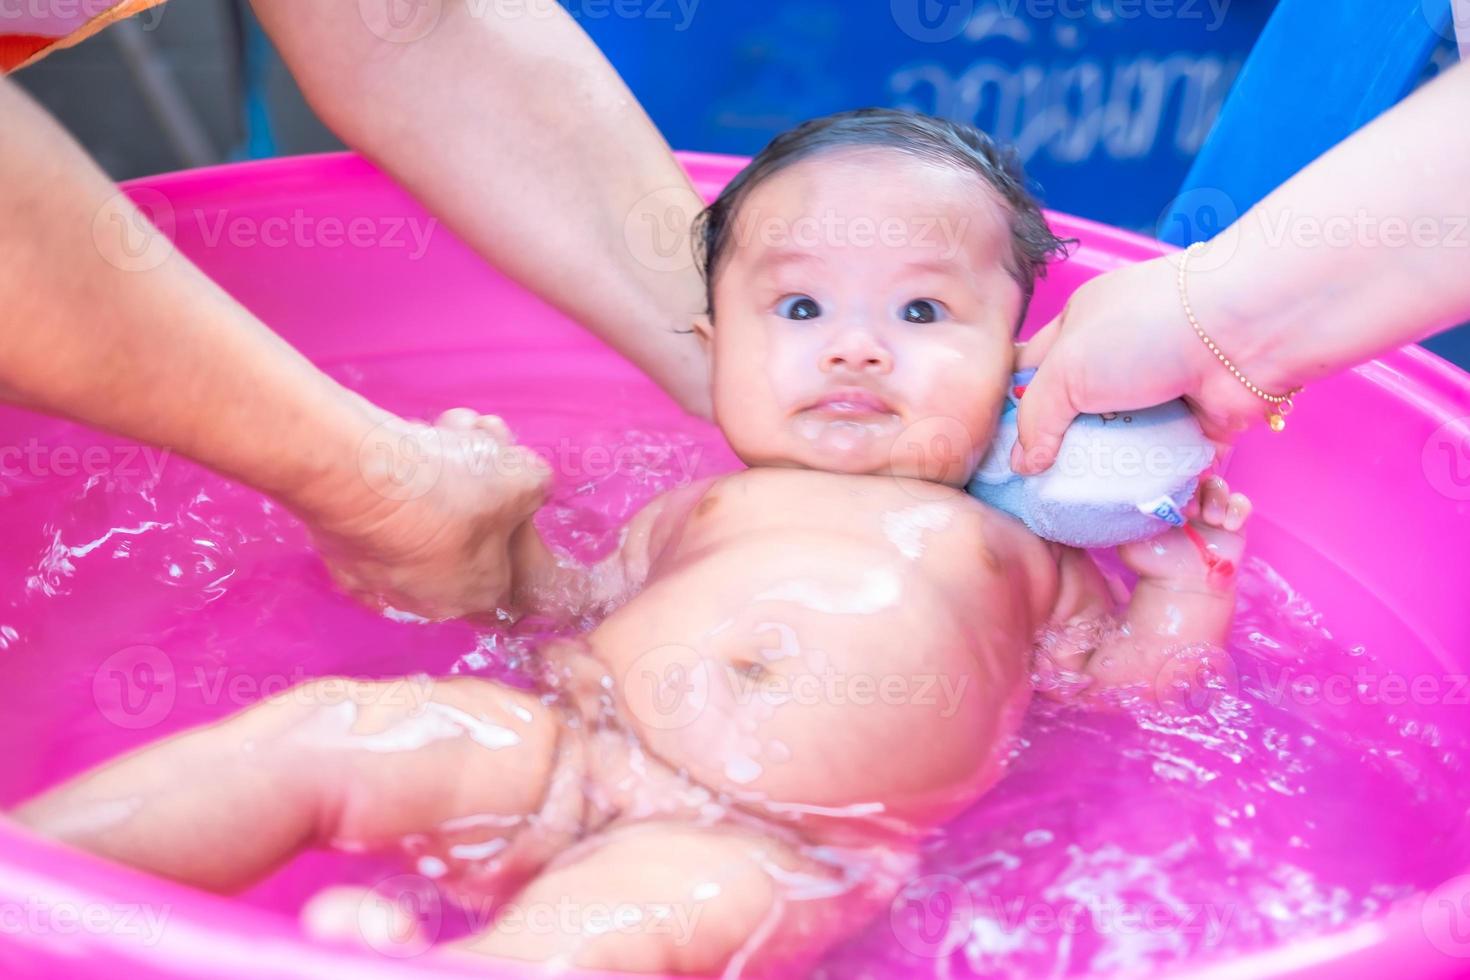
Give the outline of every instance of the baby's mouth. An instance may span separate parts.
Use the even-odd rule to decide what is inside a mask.
[[[837,389],[827,392],[803,410],[803,414],[812,415],[834,421],[848,420],[858,422],[877,422],[896,417],[895,409],[882,397],[866,389],[850,387]]]
[[[883,440],[891,439],[901,420],[897,411],[887,400],[867,389],[848,387],[829,391],[797,413],[795,432],[826,458],[846,457],[855,453],[864,457]]]

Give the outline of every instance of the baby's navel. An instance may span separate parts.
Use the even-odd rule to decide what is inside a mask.
[[[730,663],[731,667],[751,680],[760,682],[768,672],[767,668],[761,663],[744,658],[735,658]]]

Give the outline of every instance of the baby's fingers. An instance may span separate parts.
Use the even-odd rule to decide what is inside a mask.
[[[1217,475],[1212,475],[1202,480],[1197,494],[1198,508],[1198,519],[1201,523],[1217,528],[1223,524],[1229,503],[1229,490],[1226,481]]]
[[[1252,502],[1245,494],[1237,492],[1230,495],[1223,526],[1228,530],[1234,532],[1240,531],[1252,512]]]

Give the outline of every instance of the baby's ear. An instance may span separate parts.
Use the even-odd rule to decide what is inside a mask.
[[[698,314],[693,319],[692,326],[703,347],[708,351],[712,341],[713,324],[709,314]]]

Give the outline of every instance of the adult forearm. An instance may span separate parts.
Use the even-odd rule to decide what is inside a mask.
[[[1463,124],[1470,107],[1470,66],[1458,66],[1311,164],[1253,208],[1211,247],[1219,253],[1191,265],[1191,289],[1196,305],[1213,311],[1213,328],[1223,347],[1262,376],[1280,383],[1303,384],[1470,318],[1470,128]]]
[[[329,483],[346,484],[355,472],[357,447],[373,424],[367,405],[311,366],[166,243],[61,129],[9,82],[0,82],[0,244],[0,398],[35,409],[68,417],[145,442],[168,447],[310,512]]]
[[[400,28],[370,22],[357,0],[302,4],[293,0],[255,0],[255,7],[316,111],[344,140],[387,171],[487,260],[575,318],[634,361],[687,407],[708,413],[706,363],[694,337],[684,332],[705,303],[702,285],[688,250],[687,224],[698,209],[697,199],[661,136],[606,59],[566,12],[550,0],[531,0],[511,5],[446,0],[436,19]]]

